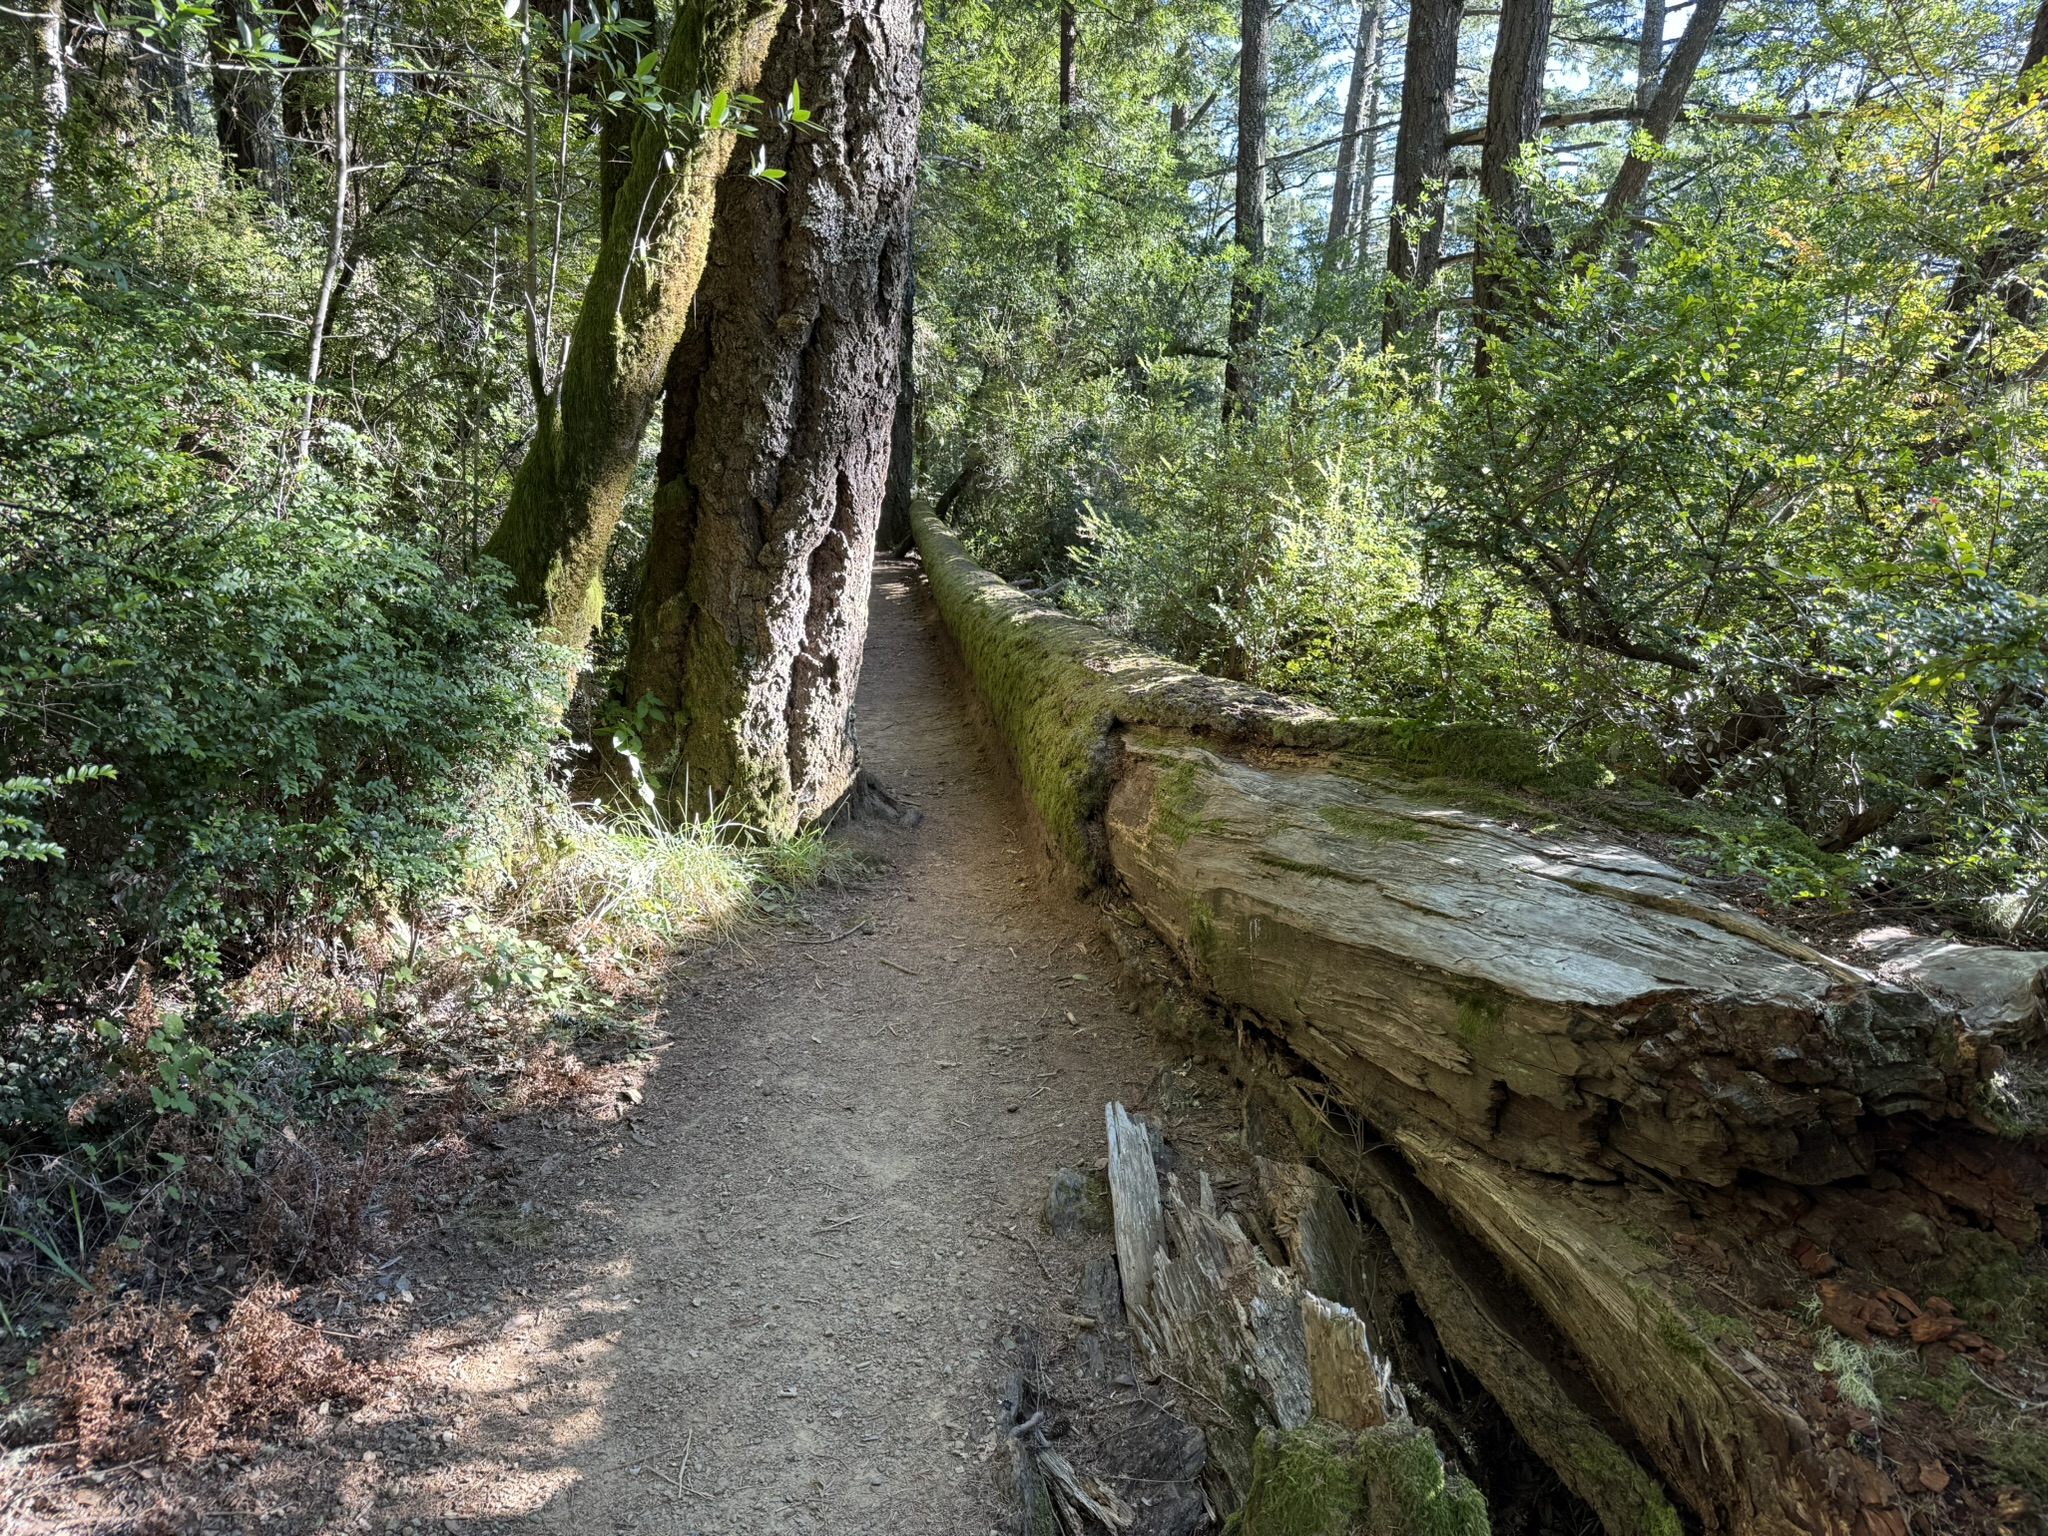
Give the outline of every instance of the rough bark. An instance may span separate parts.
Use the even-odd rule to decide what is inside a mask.
[[[1665,20],[1668,13],[1666,0],[1644,0],[1643,20],[1638,42],[1636,77],[1636,108],[1646,115],[1654,101],[1662,71]]]
[[[1374,204],[1379,172],[1379,139],[1383,124],[1383,64],[1386,42],[1386,29],[1383,23],[1375,29],[1374,50],[1370,65],[1364,130],[1355,190],[1358,265],[1362,271],[1370,266]]]
[[[314,41],[316,29],[329,10],[326,0],[288,0],[278,16],[281,51],[296,62],[280,78],[279,107],[288,160],[304,156],[315,163],[326,155],[332,140],[331,88]]]
[[[1411,0],[1401,107],[1394,162],[1393,211],[1388,240],[1388,270],[1396,285],[1389,294],[1383,320],[1383,344],[1391,344],[1421,317],[1421,297],[1435,280],[1440,263],[1450,154],[1446,143],[1456,82],[1459,35],[1465,0]]]
[[[1666,66],[1655,95],[1645,112],[1639,132],[1661,147],[1682,115],[1697,70],[1725,9],[1725,0],[1699,0]],[[1632,217],[1648,187],[1655,162],[1633,149],[1626,155],[1597,216],[1573,243],[1573,256],[1580,259],[1593,257]]]
[[[865,632],[869,574],[898,405],[918,122],[919,22],[912,0],[799,0],[791,6],[763,72],[760,95],[777,101],[800,79],[819,127],[782,147],[786,179],[773,185],[730,171],[717,191],[717,239],[685,334],[668,368],[654,521],[624,677],[627,700],[658,699],[669,716],[646,736],[649,775],[672,809],[702,814],[707,805],[770,833],[785,833],[829,813],[853,784],[858,762],[852,710]]]
[[[1266,255],[1266,190],[1268,147],[1268,104],[1271,64],[1271,0],[1241,0],[1241,39],[1237,131],[1234,241],[1239,260],[1232,283],[1223,407],[1225,418],[1252,415],[1256,350],[1264,319],[1265,292],[1257,268]]]
[[[1549,242],[1536,220],[1517,170],[1522,151],[1540,132],[1544,79],[1554,0],[1503,0],[1490,76],[1486,132],[1480,170],[1480,188],[1486,211],[1479,258],[1474,268],[1474,301],[1477,323],[1475,372],[1488,372],[1491,339],[1499,334],[1501,313],[1518,305],[1515,265],[1524,257],[1545,255]]]
[[[70,105],[65,49],[63,0],[45,0],[32,21],[37,112],[35,153],[30,193],[36,221],[46,243],[54,239],[58,201],[57,185],[61,164],[63,132]]]
[[[1359,182],[1357,171],[1369,105],[1377,97],[1381,0],[1362,0],[1351,75],[1345,105],[1324,257],[1325,265],[1338,261],[1348,245],[1355,203],[1368,208],[1371,194],[1370,180]]]
[[[718,182],[737,136],[727,128],[699,130],[679,145],[669,146],[655,124],[642,122],[635,131],[633,162],[586,287],[552,410],[543,412],[527,454],[516,473],[505,514],[482,552],[511,569],[514,599],[533,611],[547,633],[574,652],[585,645],[603,601],[598,581],[646,428],[704,267]],[[683,102],[749,90],[756,83],[782,11],[781,0],[682,0],[660,70],[659,83],[669,99]]]

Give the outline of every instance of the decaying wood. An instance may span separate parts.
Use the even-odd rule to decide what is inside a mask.
[[[1384,1366],[1373,1357],[1364,1323],[1350,1308],[1310,1293],[1302,1297],[1302,1318],[1312,1414],[1348,1428],[1366,1429],[1389,1421],[1389,1398],[1390,1380]]]
[[[1629,1536],[1676,1528],[1676,1514],[1658,1479],[1641,1466],[1631,1431],[1607,1403],[1562,1335],[1472,1239],[1454,1224],[1443,1206],[1390,1152],[1342,1154],[1348,1184],[1361,1191],[1444,1345],[1504,1408],[1526,1442],[1599,1517],[1608,1536]]]
[[[1681,873],[1621,845],[1540,837],[1467,811],[1418,802],[1330,772],[1269,771],[1165,740],[1132,743],[1107,816],[1112,859],[1141,910],[1207,988],[1267,1020],[1379,1124],[1436,1128],[1528,1170],[1606,1183],[1639,1171],[1726,1186],[1748,1171],[1811,1185],[1873,1171],[1862,1117],[1912,1114],[1998,1129],[2048,1129],[2048,1111],[2004,1065],[2019,1033],[2010,1023],[1976,1027],[1941,996],[1825,957],[1692,886]],[[2019,962],[2039,975],[2048,955]]]
[[[2048,956],[1878,932],[1828,955],[1716,897],[1678,870],[1539,801],[1428,778],[1489,770],[1392,739],[1386,729],[1190,672],[1031,601],[973,566],[948,532],[921,515],[917,532],[936,597],[1052,842],[1087,880],[1128,897],[1114,929],[1174,957],[1127,959],[1156,1023],[1229,1067],[1269,1125],[1285,1119],[1304,1156],[1372,1210],[1438,1334],[1614,1536],[1698,1529],[1706,1536],[1888,1536],[1925,1526],[1886,1466],[1898,1426],[1873,1427],[1814,1359],[1828,1328],[1889,1338],[1964,1286],[1985,1323],[2029,1305],[2022,1292],[1982,1290],[1990,1275],[2032,1273],[2048,1202]],[[1282,1400],[1254,1361],[1248,1310],[1268,1261],[1234,1223],[1175,1191],[1158,1232],[1117,1248],[1128,1275],[1150,1289],[1147,1341],[1220,1340],[1222,1311],[1195,1306],[1203,1274],[1229,1275],[1248,1311],[1237,1342],[1239,1409]],[[1372,1318],[1371,1296],[1340,1295],[1349,1261],[1320,1244],[1319,1223],[1343,1202],[1308,1181],[1286,1190],[1262,1178],[1273,1226],[1301,1285]],[[2015,1401],[2039,1397],[2029,1372],[1964,1320],[1914,1339],[1935,1374],[1960,1363]]]
[[[1820,1270],[1842,1258],[1897,1286],[1945,1224],[1988,1226],[2018,1246],[2037,1240],[2048,1178],[2038,1139],[2048,1124],[2042,997],[2048,957],[1877,935],[1847,960],[1825,956],[1714,898],[1642,852],[1584,837],[1540,836],[1473,811],[1429,803],[1317,766],[1220,758],[1182,737],[1133,733],[1105,820],[1111,860],[1150,928],[1168,941],[1199,987],[1265,1024],[1389,1145],[1471,1252],[1483,1256],[1529,1311],[1502,1314],[1494,1289],[1384,1186],[1372,1203],[1448,1343],[1498,1397],[1524,1435],[1616,1533],[1637,1529],[1663,1498],[1638,1453],[1710,1532],[1858,1532],[1895,1497],[1888,1476],[1850,1443],[1818,1434],[1800,1386],[1703,1342],[1654,1235],[1688,1231],[1767,1192],[1806,1225],[1774,1240]],[[1530,1320],[1563,1351],[1531,1347]]]
[[[1362,1313],[1371,1306],[1368,1263],[1362,1236],[1334,1183],[1299,1163],[1280,1163],[1262,1157],[1257,1160],[1260,1193],[1290,1263],[1311,1291]]]
[[[1108,1168],[1119,1270],[1124,1304],[1135,1314],[1143,1314],[1150,1305],[1153,1262],[1165,1232],[1155,1164],[1148,1135],[1120,1104],[1110,1104],[1105,1112],[1109,1153]]]
[[[1134,1522],[1134,1511],[1116,1492],[1098,1479],[1082,1476],[1058,1451],[1046,1450],[1037,1455],[1038,1465],[1056,1500],[1062,1503],[1070,1529],[1083,1529],[1081,1518],[1084,1514],[1105,1530],[1114,1533],[1129,1529]]]
[[[1146,1129],[1120,1105],[1111,1105],[1106,1117],[1112,1133],[1112,1188],[1125,1192],[1115,1203],[1119,1257],[1130,1244],[1152,1243],[1148,1303],[1130,1312],[1146,1361],[1190,1394],[1188,1406],[1208,1437],[1208,1481],[1219,1508],[1237,1509],[1250,1491],[1254,1443],[1262,1430],[1297,1430],[1315,1416],[1357,1431],[1406,1414],[1356,1312],[1307,1290],[1297,1270],[1272,1264],[1232,1213],[1219,1212],[1207,1173],[1197,1175],[1197,1196],[1190,1202],[1178,1174],[1167,1174],[1162,1233],[1151,1237],[1150,1213],[1129,1148],[1142,1145],[1147,1168],[1152,1163]],[[1300,1193],[1290,1230],[1299,1244],[1305,1221],[1310,1253],[1341,1255],[1358,1242],[1333,1188],[1305,1170],[1272,1167],[1266,1181]],[[1129,1235],[1123,1229],[1127,1209],[1138,1223]],[[1324,1268],[1342,1280],[1341,1264]],[[1116,1171],[1120,1161],[1126,1168],[1121,1186]]]

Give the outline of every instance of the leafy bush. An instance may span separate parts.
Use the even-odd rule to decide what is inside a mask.
[[[281,506],[277,464],[294,435],[297,389],[214,349],[192,315],[137,297],[12,281],[0,293],[0,757],[11,847],[43,855],[0,865],[0,978],[14,1035],[0,1115],[49,1120],[77,1085],[49,1068],[83,1024],[68,1012],[144,960],[201,985],[244,966],[285,935],[373,910],[411,910],[462,875],[467,806],[489,778],[535,758],[547,739],[555,664],[488,572],[451,574],[406,539],[376,532],[317,471]]]

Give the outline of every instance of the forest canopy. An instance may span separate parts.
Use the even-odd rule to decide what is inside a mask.
[[[2014,5],[1503,4],[1276,8],[1263,125],[1263,232],[1246,239],[1242,17],[1222,7],[1081,8],[1069,98],[1056,97],[1057,30],[984,5],[935,5],[919,256],[919,473],[985,560],[1073,608],[1202,666],[1355,712],[1424,721],[1483,720],[1531,731],[1555,764],[1673,793],[1691,847],[1779,903],[1873,898],[1986,932],[2035,933],[2043,896],[2040,313],[2042,142],[2037,12]]]

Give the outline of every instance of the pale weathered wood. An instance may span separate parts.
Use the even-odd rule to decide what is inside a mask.
[[[1119,1104],[1111,1103],[1105,1109],[1114,1237],[1125,1305],[1137,1318],[1149,1310],[1154,1259],[1163,1238],[1164,1227],[1156,1169],[1147,1130]]]
[[[1280,1163],[1260,1156],[1256,1161],[1261,1196],[1290,1263],[1311,1291],[1366,1315],[1373,1304],[1371,1268],[1363,1235],[1335,1185],[1323,1175],[1300,1163]]]
[[[1868,1175],[1874,1168],[1862,1118],[1909,1113],[2024,1130],[2048,1117],[1986,1069],[1961,1007],[1932,982],[1920,988],[1824,956],[1691,886],[1682,874],[1634,850],[1585,838],[1540,837],[1470,811],[1416,801],[1337,774],[1227,760],[1176,738],[1134,737],[1106,819],[1111,858],[1141,911],[1207,989],[1268,1021],[1378,1123],[1432,1126],[1530,1170],[1606,1182],[1642,1171],[1723,1186],[1754,1172],[1805,1184]],[[2037,977],[2048,956],[2013,956],[2006,966]]]
[[[1064,1503],[1070,1529],[1080,1529],[1079,1515],[1085,1514],[1111,1533],[1128,1530],[1135,1521],[1135,1512],[1116,1492],[1098,1479],[1083,1477],[1062,1454],[1048,1449],[1037,1452],[1037,1463],[1056,1499]]]
[[[1373,1356],[1363,1321],[1349,1308],[1308,1292],[1301,1301],[1306,1361],[1313,1415],[1353,1429],[1366,1429],[1389,1421],[1389,1373]]]

